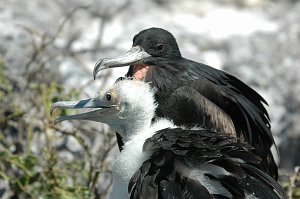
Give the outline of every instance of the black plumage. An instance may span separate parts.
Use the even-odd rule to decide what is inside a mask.
[[[223,71],[211,67],[182,57],[176,41],[172,34],[163,29],[157,28],[152,28],[141,31],[133,39],[133,48],[127,54],[115,59],[102,59],[96,65],[94,71],[94,78],[98,71],[108,68],[130,65],[127,77],[135,77],[135,74],[142,68],[148,67],[147,70],[141,80],[148,82],[158,90],[155,95],[158,105],[156,112],[156,117],[164,117],[172,119],[176,125],[194,126],[196,125],[221,132],[235,135],[243,141],[249,142],[255,149],[255,153],[262,158],[261,167],[274,178],[277,179],[278,175],[278,169],[270,149],[273,144],[275,144],[270,128],[270,121],[269,116],[264,106],[268,103],[254,90],[235,77]]]
[[[267,174],[259,169],[260,158],[251,152],[254,148],[245,143],[237,143],[233,137],[214,132],[207,130],[186,130],[179,128],[174,129],[164,129],[157,132],[144,143],[143,152],[152,154],[151,158],[144,162],[140,168],[131,179],[129,185],[128,190],[131,199],[142,198],[146,199],[165,198],[205,198],[209,199],[218,198],[233,198],[237,199],[252,196],[256,198],[273,199],[286,197],[284,191],[276,181]],[[192,173],[196,170],[201,173],[202,177],[197,178],[197,175]],[[221,168],[225,169],[223,174]]]

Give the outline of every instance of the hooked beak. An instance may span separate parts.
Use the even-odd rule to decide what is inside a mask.
[[[114,58],[104,58],[99,60],[96,64],[93,71],[93,75],[94,79],[95,79],[99,71],[110,68],[120,67],[135,64],[142,64],[144,59],[145,59],[152,56],[146,52],[142,47],[138,46],[133,46],[129,51],[122,55],[118,57]]]
[[[77,101],[60,101],[53,104],[50,110],[51,117],[55,109],[76,109],[93,108],[97,110],[95,110],[83,113],[72,115],[70,115],[62,116],[54,120],[54,124],[56,124],[66,120],[86,120],[97,121],[101,121],[101,118],[107,116],[109,112],[110,112],[112,107],[116,107],[116,105],[109,106],[105,106],[104,103],[102,103],[100,99],[96,98],[90,98],[92,99],[88,99]]]

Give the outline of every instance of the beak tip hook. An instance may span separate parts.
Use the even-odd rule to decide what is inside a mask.
[[[53,105],[52,105],[50,109],[50,115],[52,118],[53,114],[53,113],[57,107]]]

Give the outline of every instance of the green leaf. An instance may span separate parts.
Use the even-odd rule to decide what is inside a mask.
[[[25,157],[24,162],[25,167],[30,170],[35,166],[38,165],[39,161],[38,157],[37,157],[33,155],[27,155],[29,156]]]
[[[0,159],[5,159],[9,158],[11,154],[7,151],[0,151]]]

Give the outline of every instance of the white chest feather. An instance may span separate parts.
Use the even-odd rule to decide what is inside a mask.
[[[150,129],[146,130],[141,133],[138,133],[133,136],[126,142],[122,151],[115,161],[113,167],[113,172],[117,175],[122,179],[126,181],[129,181],[130,179],[134,174],[140,167],[144,161],[148,160],[151,154],[144,153],[142,149],[145,141],[145,140],[150,137],[157,131],[164,128],[170,127],[172,128],[176,126],[171,122],[170,121],[165,119],[161,119],[150,127]]]
[[[114,162],[113,167],[113,188],[111,196],[111,199],[128,198],[129,198],[128,191],[128,186],[130,179],[134,174],[141,166],[143,162],[147,160],[150,156],[142,151],[143,144],[146,138],[140,136],[138,137],[134,137],[136,138],[125,143],[123,150]]]
[[[162,119],[152,125],[149,129],[142,132],[143,133],[138,133],[134,135],[126,142],[122,151],[115,161],[113,165],[113,190],[111,198],[126,198],[126,194],[129,198],[127,189],[130,179],[146,160],[150,158],[151,154],[146,153],[142,150],[145,140],[153,135],[157,131],[168,127],[172,128],[177,127],[173,123],[166,119]]]
[[[130,179],[139,168],[142,164],[143,162],[149,158],[149,154],[143,153],[142,149],[144,142],[147,137],[145,138],[141,136],[138,136],[141,138],[137,139],[131,140],[125,143],[124,147],[122,151],[115,161],[113,167],[113,173],[117,175],[122,179],[127,181],[131,180]]]

